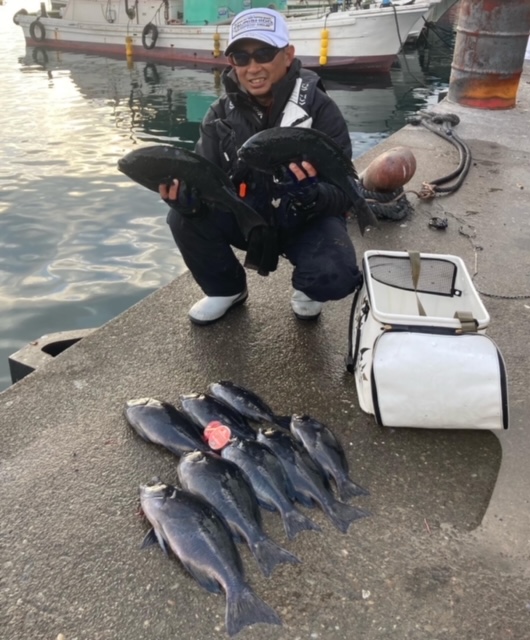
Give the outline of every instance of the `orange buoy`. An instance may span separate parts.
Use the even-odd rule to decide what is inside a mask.
[[[361,182],[365,190],[369,191],[392,192],[402,187],[414,176],[416,169],[416,160],[414,155],[410,149],[406,147],[395,147],[383,153],[374,159],[368,166],[359,176]]]

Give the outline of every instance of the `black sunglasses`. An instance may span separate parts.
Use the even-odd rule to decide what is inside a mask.
[[[252,59],[259,64],[269,63],[274,59],[279,52],[285,48],[269,47],[264,47],[255,50],[254,52],[250,53],[244,50],[231,52],[228,56],[229,59],[234,66],[243,67],[249,65]]]

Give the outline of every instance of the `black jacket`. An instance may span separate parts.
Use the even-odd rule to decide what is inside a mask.
[[[325,133],[343,148],[346,156],[351,159],[352,147],[346,123],[337,105],[326,93],[322,82],[316,73],[302,68],[299,60],[295,59],[285,76],[273,88],[273,104],[266,111],[239,87],[233,70],[229,67],[223,72],[222,79],[226,93],[211,105],[201,124],[199,140],[195,151],[221,168],[234,180],[237,188],[242,180],[248,185],[247,202],[273,226],[293,228],[304,222],[304,215],[294,209],[282,189],[274,184],[270,176],[257,172],[241,174],[237,172],[237,151],[248,138],[259,131],[280,125],[284,109],[300,76],[307,89],[303,108],[312,119],[312,127]],[[319,183],[318,199],[310,214],[343,216],[350,205],[348,198],[336,187],[327,183]],[[271,206],[272,199],[280,199],[280,205]]]

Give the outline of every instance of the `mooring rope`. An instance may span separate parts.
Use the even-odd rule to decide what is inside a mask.
[[[383,220],[391,220],[396,221],[401,220],[414,210],[405,195],[411,191],[405,192],[402,187],[392,192],[376,192],[365,189],[361,181],[359,184],[360,190],[368,205],[377,218]]]
[[[457,168],[446,176],[423,183],[419,197],[425,200],[440,196],[453,194],[461,187],[471,167],[472,157],[469,146],[455,133],[452,127],[458,124],[460,120],[458,116],[452,113],[440,114],[425,111],[422,111],[408,119],[408,123],[417,126],[423,126],[457,148],[459,155],[459,164]],[[455,181],[447,186],[443,186],[452,181]]]

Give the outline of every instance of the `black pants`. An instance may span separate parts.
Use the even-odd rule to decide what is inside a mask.
[[[355,251],[347,231],[345,219],[341,217],[322,216],[315,219],[291,234],[286,235],[281,247],[282,254],[294,265],[292,284],[294,288],[303,292],[312,299],[318,301],[339,300],[353,292],[363,281],[357,265]],[[167,219],[174,239],[186,265],[198,284],[207,296],[231,296],[242,292],[246,286],[246,271],[233,253],[232,246],[245,251],[246,242],[232,214],[228,212],[210,210],[195,216],[185,216],[170,208]]]

